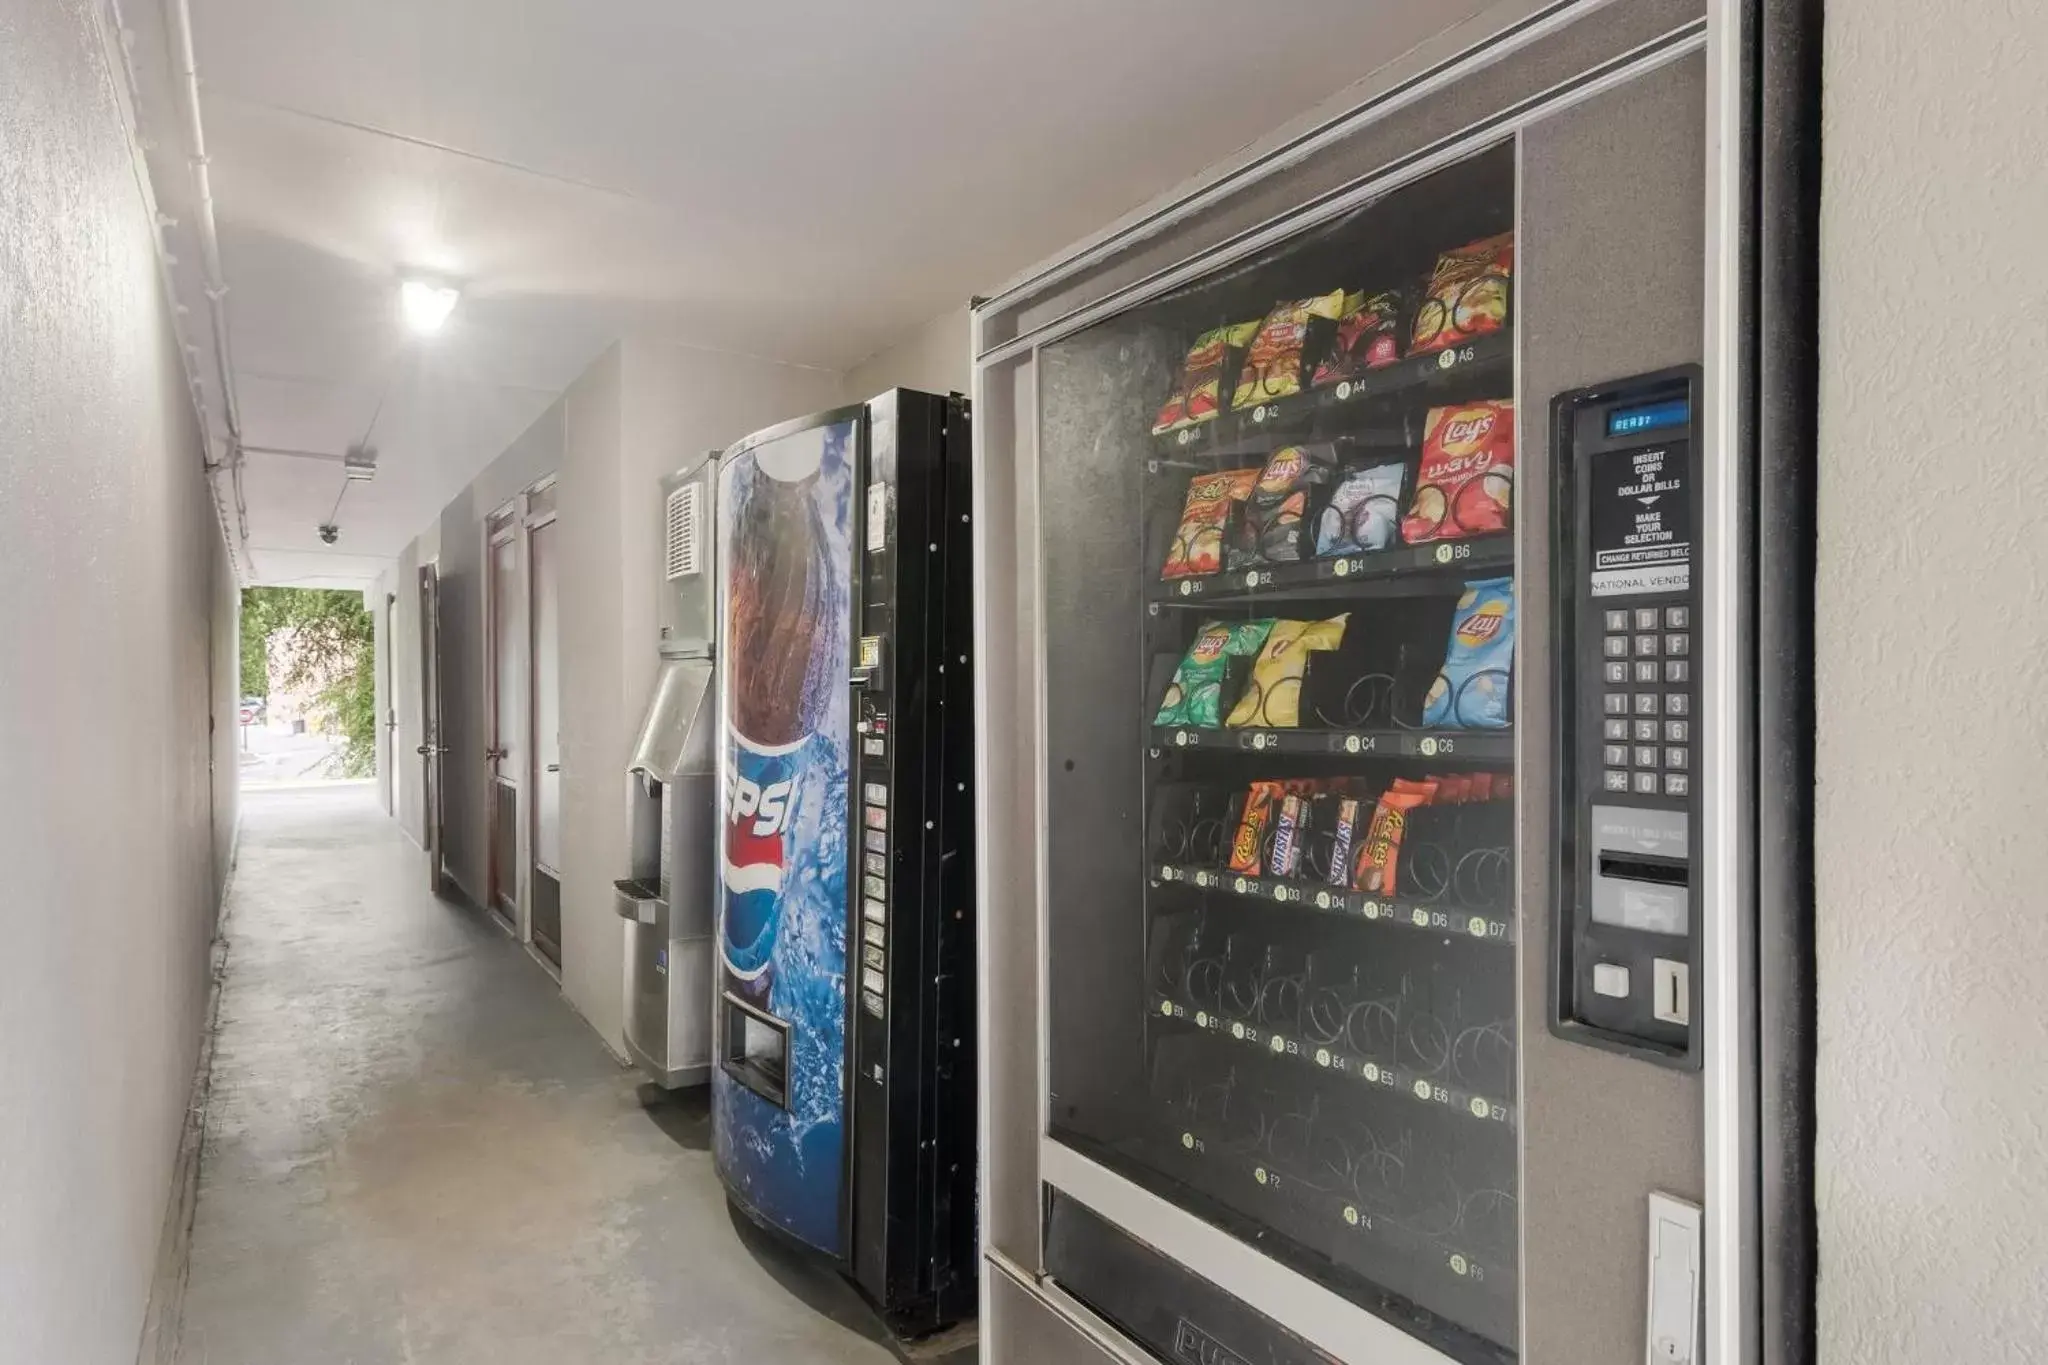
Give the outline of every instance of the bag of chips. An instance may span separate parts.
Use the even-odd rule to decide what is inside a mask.
[[[1222,568],[1225,533],[1234,505],[1249,496],[1259,477],[1259,469],[1239,469],[1195,476],[1190,482],[1181,520],[1161,576],[1170,579],[1214,574]]]
[[[1262,873],[1266,831],[1273,818],[1275,806],[1284,794],[1284,785],[1276,781],[1255,781],[1251,785],[1233,842],[1228,866],[1231,871],[1256,877]]]
[[[1395,779],[1379,798],[1365,839],[1358,856],[1352,880],[1352,889],[1388,897],[1397,895],[1399,853],[1410,811],[1432,802],[1436,788],[1435,780]]]
[[[1253,321],[1215,328],[1199,336],[1186,356],[1177,385],[1156,416],[1152,433],[1161,434],[1211,420],[1221,412],[1226,385],[1232,382],[1245,349],[1260,325]]]
[[[1318,387],[1330,385],[1394,364],[1401,358],[1399,331],[1402,298],[1398,291],[1386,291],[1374,294],[1354,293],[1346,296],[1329,355],[1317,366],[1312,383]]]
[[[1259,563],[1292,563],[1307,559],[1306,518],[1311,489],[1328,481],[1336,463],[1335,448],[1327,443],[1283,446],[1269,456],[1248,499],[1237,534],[1229,540],[1225,566],[1233,570]]]
[[[1325,295],[1277,304],[1260,324],[1247,352],[1231,406],[1235,409],[1244,409],[1300,392],[1306,384],[1305,370],[1329,329],[1333,328],[1344,301],[1342,289]]]
[[[1221,692],[1231,658],[1256,656],[1275,623],[1269,619],[1237,623],[1211,622],[1203,626],[1175,672],[1153,721],[1154,725],[1217,728],[1221,723]]]
[[[1274,622],[1244,692],[1225,723],[1234,728],[1294,728],[1299,725],[1301,689],[1309,657],[1311,652],[1334,650],[1341,645],[1348,620],[1348,613],[1320,621],[1281,620]]]
[[[1429,409],[1425,421],[1423,445],[1410,511],[1401,524],[1403,540],[1411,545],[1505,531],[1511,524],[1514,473],[1515,417],[1512,400],[1498,400]]]
[[[1426,696],[1421,723],[1430,728],[1499,729],[1511,724],[1511,692],[1515,626],[1513,579],[1505,577],[1468,583],[1456,609],[1445,663]]]
[[[1329,557],[1386,549],[1396,543],[1401,522],[1400,497],[1406,469],[1406,460],[1390,460],[1344,471],[1330,499],[1317,518],[1316,556]]]
[[[1501,329],[1507,324],[1513,263],[1513,234],[1509,233],[1478,241],[1439,255],[1425,296],[1416,313],[1410,354],[1420,354],[1441,350]]]

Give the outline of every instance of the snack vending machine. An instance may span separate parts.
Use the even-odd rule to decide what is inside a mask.
[[[717,892],[718,1006],[713,1094],[715,1164],[733,1202],[756,1221],[834,1258],[900,1335],[928,1334],[974,1312],[977,1270],[974,1194],[973,816],[969,414],[964,400],[895,389],[866,403],[780,425],[738,442],[721,457],[718,480],[720,790],[723,852]]]
[[[1810,1300],[1802,860],[1803,462],[1810,447],[1810,245],[1799,165],[1761,150],[1802,146],[1800,7],[1649,0],[1502,5],[1386,68],[1361,103],[1204,181],[977,306],[979,701],[981,791],[985,1360],[1218,1362],[1791,1362],[1804,1358]]]

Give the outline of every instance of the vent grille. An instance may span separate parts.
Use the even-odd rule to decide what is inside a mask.
[[[700,544],[701,535],[700,514],[702,483],[692,482],[673,489],[666,502],[666,580],[671,581],[696,575],[702,571]]]

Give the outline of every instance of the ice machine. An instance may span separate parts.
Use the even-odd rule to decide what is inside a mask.
[[[661,481],[661,554],[655,632],[660,667],[627,771],[628,833],[632,875],[615,883],[615,910],[625,922],[625,1035],[634,1060],[648,1076],[667,1089],[703,1084],[711,1072],[714,983],[713,897],[716,884],[714,711],[712,693],[715,635],[712,515],[716,493],[716,451]]]
[[[985,1359],[1016,1365],[1085,1361],[1767,1365],[1808,1359],[1811,1320],[1809,944],[1806,935],[1807,654],[1812,293],[1808,7],[1712,0],[1500,4],[1387,65],[1348,101],[976,305],[977,766],[1004,779],[979,787]]]
[[[717,1065],[712,1077],[715,1163],[734,1203],[758,1222],[835,1259],[899,1335],[925,1335],[973,1313],[976,1297],[973,977],[973,816],[969,414],[964,400],[895,389],[865,403],[770,428],[729,448],[718,470],[720,864]]]

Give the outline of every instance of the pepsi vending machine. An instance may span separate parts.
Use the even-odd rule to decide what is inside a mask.
[[[901,1335],[922,1335],[971,1314],[976,1299],[971,633],[968,407],[964,400],[895,389],[870,401],[766,429],[728,449],[719,468],[720,750],[724,855],[717,900],[721,966],[713,1099],[716,1166],[733,1202],[757,1222],[834,1258]]]

